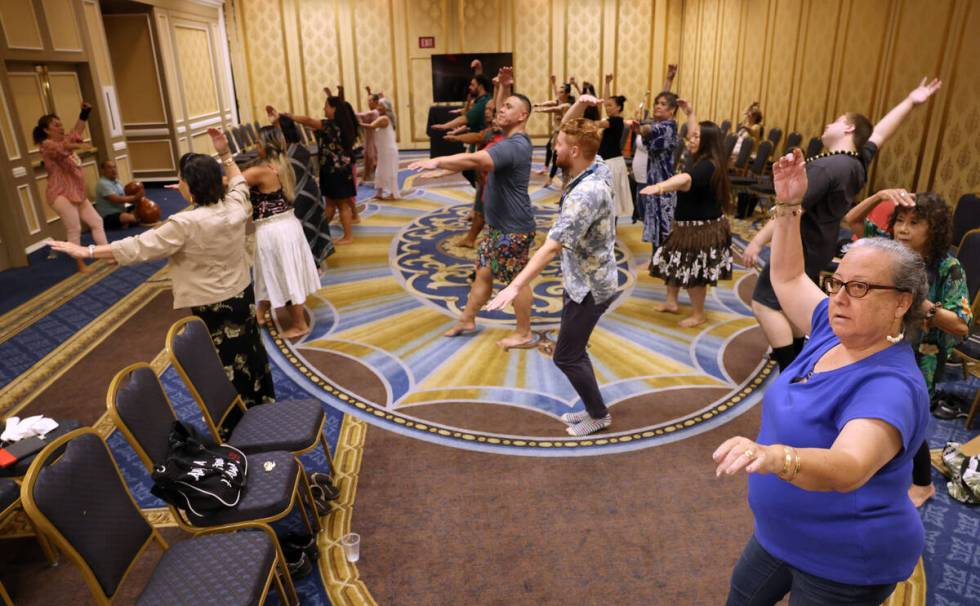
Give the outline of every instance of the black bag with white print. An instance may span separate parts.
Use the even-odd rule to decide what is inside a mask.
[[[202,435],[191,425],[176,420],[169,437],[169,450],[166,460],[161,464],[156,464],[151,475],[154,482],[151,494],[185,511],[191,519],[202,519],[213,513],[237,506],[244,488],[247,471],[247,459],[241,451],[225,444],[219,445]]]

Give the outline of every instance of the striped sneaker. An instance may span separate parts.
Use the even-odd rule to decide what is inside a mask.
[[[611,415],[607,415],[599,419],[589,417],[582,421],[566,428],[566,430],[570,435],[578,437],[589,435],[605,429],[611,425]]]
[[[568,425],[574,425],[579,423],[591,417],[588,412],[583,410],[584,411],[565,413],[561,415],[561,420]]]

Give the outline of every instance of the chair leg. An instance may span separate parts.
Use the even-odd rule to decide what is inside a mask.
[[[321,445],[328,463],[331,478],[336,485],[336,472],[330,450],[324,434],[321,431],[320,437]]]
[[[274,579],[278,596],[279,594],[280,602],[285,606],[287,606],[291,603],[282,581],[283,569],[282,564],[277,557],[274,563]]]
[[[301,493],[298,496],[297,504],[309,530],[313,535],[321,529],[319,518],[319,514],[316,508],[316,504],[309,481],[309,478],[301,464],[300,468],[302,476],[301,481],[305,497]],[[310,518],[307,513],[303,503],[305,499],[313,513],[312,517],[315,522],[315,531],[310,522]]]
[[[28,518],[35,535],[37,541],[46,559],[51,567],[57,567],[59,564],[59,554],[57,550],[38,529],[34,524],[34,522]]]
[[[980,388],[975,395],[974,400],[971,406],[968,414],[965,420],[965,428],[969,431],[972,427],[973,421],[975,416],[977,412],[978,405],[980,405]]]
[[[14,606],[11,598],[9,594],[6,590],[1,580],[0,583],[0,602],[2,602],[3,606]]]

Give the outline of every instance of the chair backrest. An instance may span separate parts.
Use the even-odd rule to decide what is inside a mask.
[[[964,235],[969,231],[975,229],[980,228],[980,197],[975,194],[965,194],[958,200],[954,210],[952,222],[953,242],[953,246],[958,246]]]
[[[731,121],[726,119],[727,120],[723,120],[719,126],[720,129],[723,134],[727,134],[731,127]]]
[[[749,170],[752,174],[761,175],[765,170],[773,148],[773,143],[768,140],[765,140],[760,143],[756,152],[756,156]]]
[[[244,128],[249,135],[252,143],[256,144],[260,142],[257,130],[252,123],[245,123]]]
[[[229,149],[233,154],[237,154],[239,151],[239,149],[233,135],[231,133],[227,128],[222,128],[223,132],[229,144]]]
[[[743,137],[739,151],[733,166],[738,169],[743,169],[747,164],[754,146],[754,140],[750,137]]]
[[[969,300],[974,301],[980,288],[980,229],[975,229],[966,233],[961,241],[960,246],[957,252],[957,258],[963,266],[966,277],[969,293]]]
[[[822,140],[818,137],[814,137],[809,140],[806,150],[805,154],[807,158],[813,157],[822,152],[823,146]]]
[[[799,133],[794,131],[789,134],[786,139],[783,148],[782,154],[784,155],[790,152],[794,148],[799,147],[802,141],[802,135]]]
[[[244,151],[247,146],[248,146],[248,142],[241,126],[240,125],[231,127],[231,131],[235,140],[236,144],[240,151]]]
[[[725,158],[731,155],[735,145],[737,141],[737,136],[734,134],[728,134],[725,138],[724,144],[725,154]]]
[[[209,329],[201,319],[193,316],[180,319],[170,327],[166,340],[166,348],[172,364],[203,412],[214,438],[220,441],[220,428],[228,413],[236,403],[239,394],[227,376],[224,367],[211,338]]]
[[[79,566],[88,585],[99,603],[108,604],[128,573],[132,563],[153,539],[165,545],[156,532],[146,521],[132,497],[103,439],[91,428],[82,428],[59,437],[41,451],[30,467],[22,484],[21,499],[25,511],[39,531],[51,538],[65,554]],[[63,446],[65,451],[58,459],[58,452]]]
[[[152,470],[153,466],[165,460],[169,450],[168,438],[177,417],[160,381],[152,367],[145,363],[137,363],[124,368],[116,374],[110,385],[107,395],[107,407],[110,417],[140,457],[147,470]]]
[[[773,148],[778,144],[782,137],[782,130],[779,128],[774,128],[769,130],[766,140],[771,141]]]

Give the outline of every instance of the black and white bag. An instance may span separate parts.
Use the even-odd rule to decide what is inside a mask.
[[[247,458],[241,451],[226,444],[217,445],[208,438],[203,436],[192,426],[176,420],[169,438],[169,450],[165,462],[156,465],[151,475],[154,481],[151,494],[185,511],[193,518],[204,518],[209,515],[238,505],[247,475]]]

